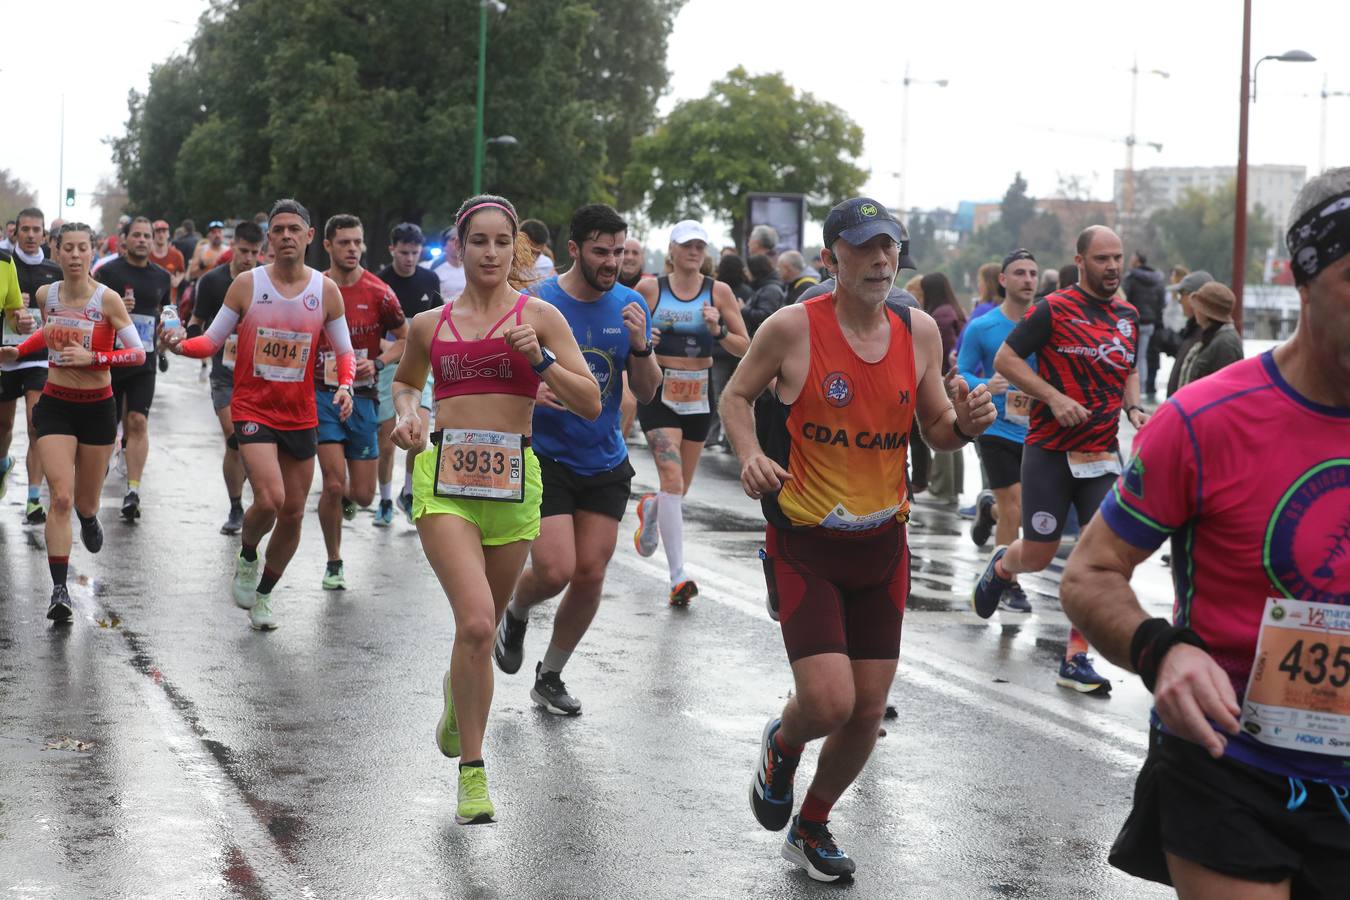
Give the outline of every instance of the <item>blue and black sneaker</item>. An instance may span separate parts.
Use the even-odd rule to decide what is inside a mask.
[[[803,822],[799,816],[793,818],[782,852],[783,858],[805,869],[811,879],[824,882],[834,882],[844,878],[851,878],[856,868],[854,861],[838,847],[825,823]]]
[[[761,751],[753,773],[750,795],[752,811],[757,821],[766,829],[772,831],[781,830],[791,820],[793,805],[793,783],[800,756],[787,756],[779,751],[775,738],[781,725],[781,719],[776,717],[767,723],[762,733]]]
[[[1059,686],[1066,687],[1082,693],[1097,694],[1108,694],[1112,691],[1110,680],[1098,674],[1093,667],[1086,652],[1080,652],[1062,661],[1056,681]]]
[[[1032,612],[1032,607],[1025,593],[1019,584],[1015,582],[1003,592],[999,605],[999,609],[1005,611],[1028,614]]]
[[[972,605],[975,612],[982,618],[989,619],[997,609],[1004,592],[1014,583],[1009,579],[1005,579],[996,575],[996,564],[1007,551],[1007,547],[999,547],[995,551],[985,571],[975,586],[972,593]]]

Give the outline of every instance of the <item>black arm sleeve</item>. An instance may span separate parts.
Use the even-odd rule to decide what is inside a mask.
[[[1050,340],[1052,333],[1052,324],[1053,318],[1050,302],[1043,300],[1034,304],[1031,310],[1014,328],[1008,335],[1006,342],[1018,355],[1025,359],[1043,348]]]

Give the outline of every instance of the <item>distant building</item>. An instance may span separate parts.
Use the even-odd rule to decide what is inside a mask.
[[[1147,220],[1155,211],[1175,205],[1189,188],[1206,193],[1218,191],[1236,178],[1235,166],[1209,166],[1205,167],[1155,167],[1136,169],[1134,173],[1134,214],[1138,220]],[[1259,204],[1273,221],[1277,234],[1282,234],[1292,202],[1307,179],[1305,167],[1292,165],[1249,165],[1248,170],[1248,210],[1250,214]],[[1126,172],[1122,168],[1114,171],[1114,203],[1124,217]]]
[[[1035,211],[1039,214],[1047,213],[1058,218],[1062,234],[1074,235],[1088,224],[1100,224],[1114,226],[1116,221],[1116,205],[1110,201],[1087,200],[1048,197],[1035,199]],[[972,234],[998,221],[1001,217],[1002,207],[1001,201],[971,203],[970,230]]]

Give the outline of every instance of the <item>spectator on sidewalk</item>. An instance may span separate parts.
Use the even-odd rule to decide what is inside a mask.
[[[1178,363],[1179,373],[1178,386],[1182,387],[1216,372],[1244,358],[1242,339],[1231,319],[1237,300],[1228,287],[1217,281],[1211,281],[1198,289],[1190,298],[1190,305],[1194,313],[1198,334]]]

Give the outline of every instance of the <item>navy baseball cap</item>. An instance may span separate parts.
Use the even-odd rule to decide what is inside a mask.
[[[880,202],[864,197],[856,197],[839,203],[831,209],[824,222],[823,235],[825,247],[831,248],[836,240],[841,238],[853,245],[858,246],[880,234],[888,234],[899,246],[898,269],[913,269],[918,268],[909,256],[909,238],[906,228]]]

